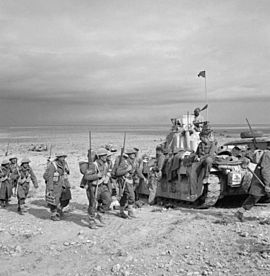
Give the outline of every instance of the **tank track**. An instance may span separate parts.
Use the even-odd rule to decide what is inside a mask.
[[[214,175],[215,174],[210,174],[209,179],[210,180],[209,183],[204,186],[204,191],[202,196],[200,200],[200,204],[201,203],[198,207],[198,208],[203,209],[211,207],[215,205],[218,200],[220,196],[221,190],[220,180],[219,180],[218,176]]]

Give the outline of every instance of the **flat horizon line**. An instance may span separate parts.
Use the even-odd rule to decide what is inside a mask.
[[[82,127],[80,126],[87,127],[93,127],[91,126],[97,127],[99,126],[104,127],[108,127],[110,126],[115,127],[119,126],[138,127],[145,127],[154,126],[152,127],[159,126],[169,126],[172,124],[161,123],[157,124],[157,123],[153,124],[147,123],[134,124],[126,123],[116,123],[118,124],[110,123],[99,123],[101,124],[93,123],[88,124],[86,123],[77,123],[75,124],[47,124],[27,125],[0,125],[0,128],[36,128],[57,127]],[[239,126],[249,126],[245,123],[215,123],[211,124],[210,122],[210,125],[214,127],[226,126],[230,126],[234,127]],[[269,126],[270,128],[270,123],[252,123],[252,126]]]

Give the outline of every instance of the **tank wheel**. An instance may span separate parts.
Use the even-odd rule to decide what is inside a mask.
[[[208,208],[214,206],[220,197],[221,191],[221,187],[219,177],[213,174],[210,174],[209,179],[209,183],[204,185],[204,190],[202,195],[199,199],[199,201],[198,208],[204,209],[202,208]]]

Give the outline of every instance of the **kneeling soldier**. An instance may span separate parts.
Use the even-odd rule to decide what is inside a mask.
[[[62,214],[62,209],[68,205],[71,198],[70,184],[68,180],[68,176],[70,172],[67,164],[65,159],[68,155],[60,153],[61,154],[57,154],[55,160],[49,164],[44,175],[46,174],[46,186],[47,194],[46,198],[51,211],[51,219],[54,221],[59,221]]]
[[[30,184],[31,180],[35,188],[39,188],[38,187],[37,179],[32,169],[29,164],[30,162],[31,161],[27,158],[23,158],[21,162],[21,166],[19,168],[19,176],[17,190],[18,207],[18,211],[21,215],[22,214],[28,211],[27,210],[25,203],[29,190],[30,186]]]

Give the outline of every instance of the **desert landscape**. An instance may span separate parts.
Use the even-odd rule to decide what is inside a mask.
[[[86,159],[88,147],[88,132],[83,130],[70,132],[64,130],[44,131],[20,129],[6,131],[2,129],[1,138],[2,160],[9,140],[9,155],[17,155],[20,161],[22,157],[27,156],[32,160],[31,165],[38,179],[39,187],[36,191],[32,185],[28,200],[29,210],[24,216],[17,213],[16,199],[13,197],[8,207],[0,210],[0,244],[1,276],[16,275],[70,275],[74,276],[93,275],[208,275],[270,275],[270,252],[269,225],[260,223],[260,218],[269,217],[270,206],[266,204],[258,204],[247,216],[242,224],[232,214],[241,206],[242,198],[224,200],[215,207],[205,210],[174,206],[166,207],[145,205],[136,210],[137,219],[123,219],[116,215],[119,210],[113,210],[105,215],[106,226],[95,230],[88,229],[87,220],[87,198],[84,190],[79,187],[81,177],[78,162]],[[50,220],[50,214],[44,199],[45,186],[42,176],[45,169],[49,152],[32,152],[27,150],[34,143],[52,143],[52,156],[59,151],[67,152],[67,161],[71,170],[70,181],[72,188],[72,201],[65,211],[63,220],[56,222]],[[156,145],[165,138],[159,131],[145,134],[132,132],[127,132],[127,145],[139,147],[142,153],[154,154]],[[123,132],[93,132],[93,149],[109,143],[117,146],[119,152],[122,143]],[[234,137],[233,133],[215,131],[219,144]]]

